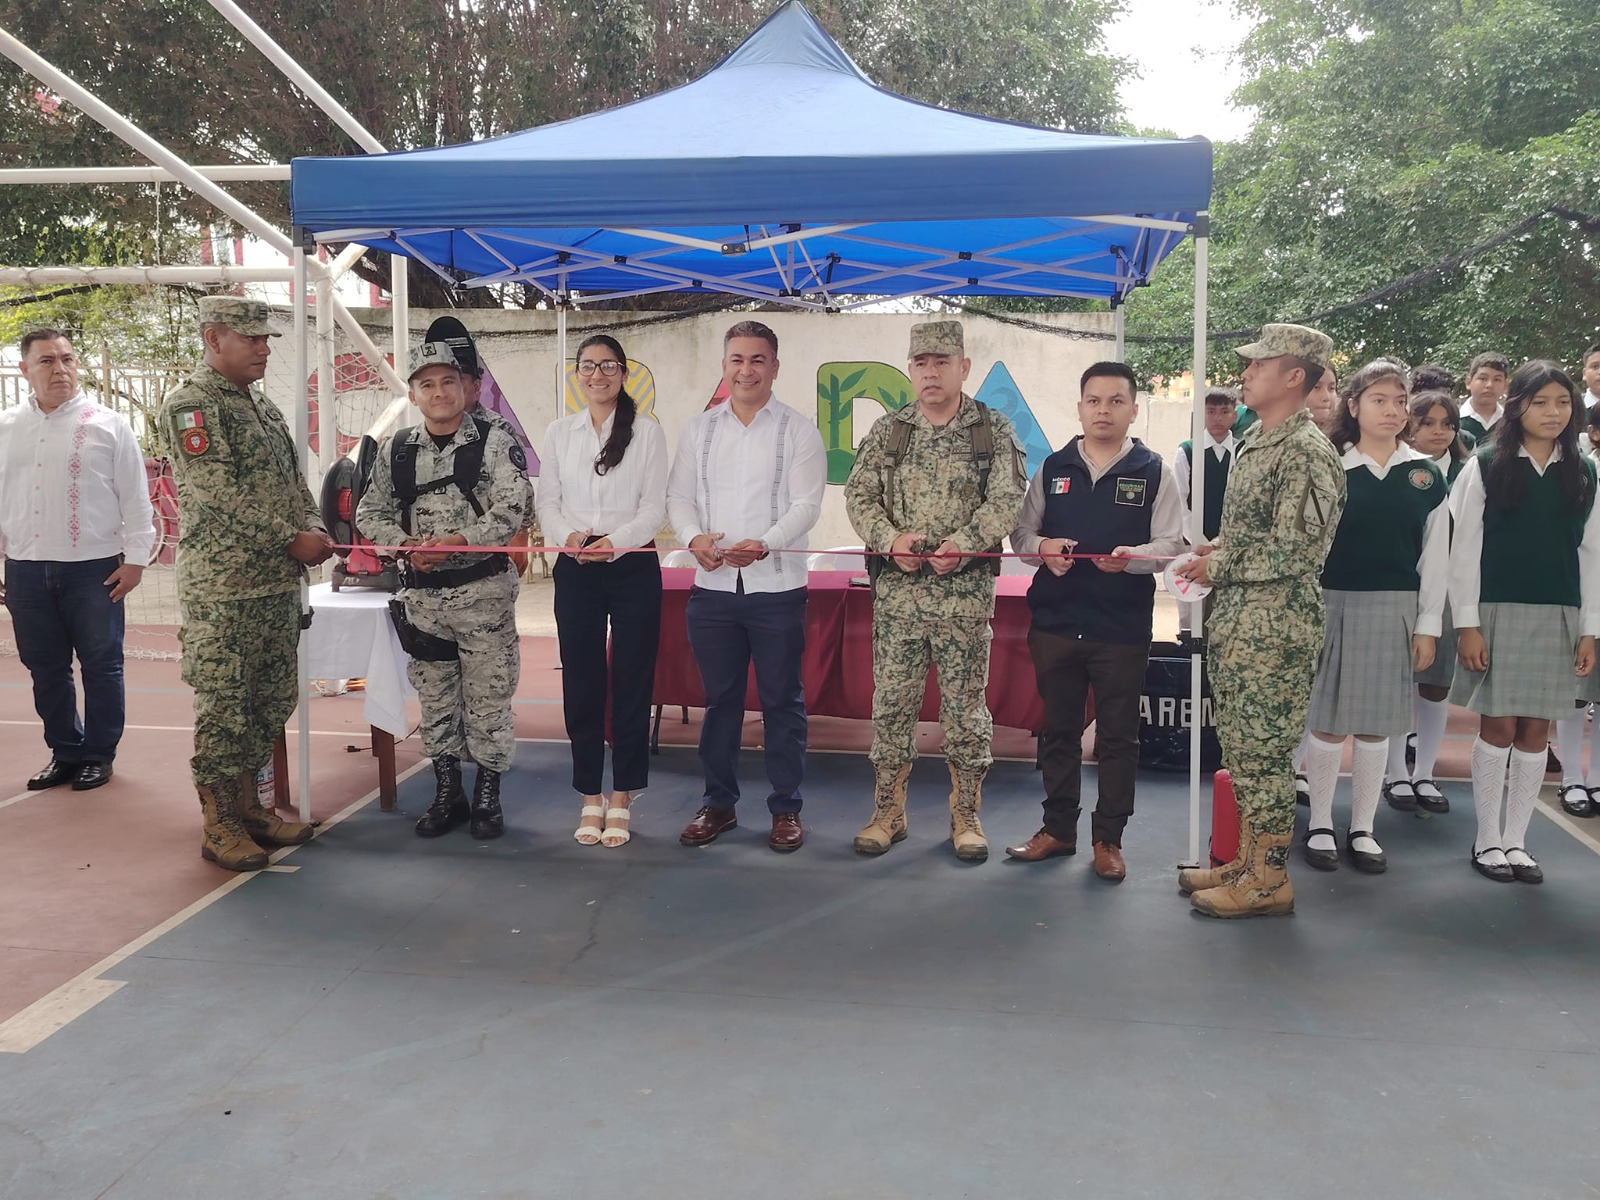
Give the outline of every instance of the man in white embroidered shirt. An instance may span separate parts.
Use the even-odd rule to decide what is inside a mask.
[[[32,676],[35,706],[53,759],[26,783],[34,791],[70,783],[76,791],[97,788],[109,780],[125,714],[123,670],[124,597],[137,586],[153,549],[155,532],[143,456],[130,426],[122,416],[88,399],[78,388],[78,360],[70,340],[57,329],[37,329],[21,338],[22,369],[32,391],[29,402],[0,413],[0,541],[5,551],[5,577],[0,596],[10,611],[20,657]],[[84,705],[80,720],[72,670],[75,653],[83,679]]]
[[[736,825],[737,775],[747,677],[753,661],[763,716],[771,848],[791,852],[803,843],[800,788],[808,732],[801,671],[807,591],[805,555],[780,551],[805,550],[808,533],[820,517],[827,458],[814,421],[772,398],[772,386],[779,370],[776,333],[759,322],[745,320],[725,334],[723,366],[728,402],[691,418],[682,435],[667,488],[668,517],[680,540],[692,551],[699,566],[687,608],[688,635],[702,675],[706,707],[698,746],[706,783],[702,807],[679,838],[684,845],[705,845]]]

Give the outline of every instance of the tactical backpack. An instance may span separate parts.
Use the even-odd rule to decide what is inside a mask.
[[[453,485],[469,503],[478,518],[486,511],[474,492],[481,479],[491,423],[474,415],[472,419],[479,436],[476,440],[458,448],[454,456],[452,475],[421,484],[417,484],[417,459],[421,445],[419,437],[397,435],[391,446],[391,477],[395,496],[400,508],[400,525],[407,534],[412,534],[412,510],[420,495],[440,491]],[[502,572],[510,566],[509,554],[485,554],[482,561],[464,568],[426,572],[406,571],[405,586],[433,589],[455,587]]]
[[[912,431],[911,422],[890,418],[891,423],[885,450],[885,505],[891,524],[895,523],[893,508],[895,495],[894,484],[895,472],[909,449]],[[974,401],[981,420],[972,430],[971,441],[973,456],[979,471],[978,499],[980,504],[985,500],[994,457],[993,429],[988,406],[978,401]],[[868,577],[875,582],[891,558],[889,554],[867,554]],[[982,565],[994,576],[1001,575],[1001,558],[974,559],[963,571]],[[925,560],[920,569],[921,573],[931,573],[931,567]],[[989,553],[998,553],[1003,546],[997,544],[989,549]],[[925,553],[932,547],[921,546],[916,552]]]

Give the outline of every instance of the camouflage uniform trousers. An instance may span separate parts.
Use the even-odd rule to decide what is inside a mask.
[[[407,668],[409,680],[418,693],[421,707],[423,750],[428,757],[450,756],[469,759],[488,769],[502,773],[510,768],[515,754],[512,702],[520,674],[520,652],[515,621],[516,578],[509,573],[456,588],[433,591],[416,588],[405,593],[407,617],[418,630],[457,643],[460,661],[431,662],[412,659]]]
[[[181,678],[194,689],[194,751],[190,767],[195,784],[208,786],[247,772],[253,775],[270,760],[275,743],[298,703],[298,651],[301,611],[299,591],[236,600],[184,599],[180,639],[183,650]]]
[[[940,714],[946,758],[954,767],[982,771],[992,765],[992,717],[986,699],[992,629],[987,617],[952,617],[918,622],[875,613],[873,628],[874,689],[872,715],[874,735],[869,756],[874,765],[893,769],[916,759],[916,727],[925,691],[930,663],[936,666],[941,699]]]
[[[1267,835],[1292,835],[1295,817],[1293,753],[1304,734],[1312,686],[1323,640],[1324,610],[1320,588],[1312,581],[1286,585],[1218,587],[1206,630],[1211,637],[1208,667],[1215,700],[1217,729],[1224,765],[1232,774],[1239,816]]]

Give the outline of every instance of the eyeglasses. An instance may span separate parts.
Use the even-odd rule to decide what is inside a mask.
[[[592,361],[588,360],[581,360],[576,363],[576,372],[582,376],[592,376],[598,369],[606,378],[615,376],[623,369],[623,364],[615,360]]]

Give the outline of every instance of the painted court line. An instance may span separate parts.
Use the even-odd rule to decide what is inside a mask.
[[[26,1053],[125,985],[124,981],[104,980],[99,977],[249,881],[257,872],[236,874],[209,893],[104,958],[0,1024],[0,1053]],[[324,833],[378,798],[379,790],[375,789],[321,823],[319,830]],[[287,845],[273,852],[267,871],[296,872],[297,866],[280,867],[276,864],[300,847]],[[403,782],[429,764],[424,760],[399,773],[396,783]]]

